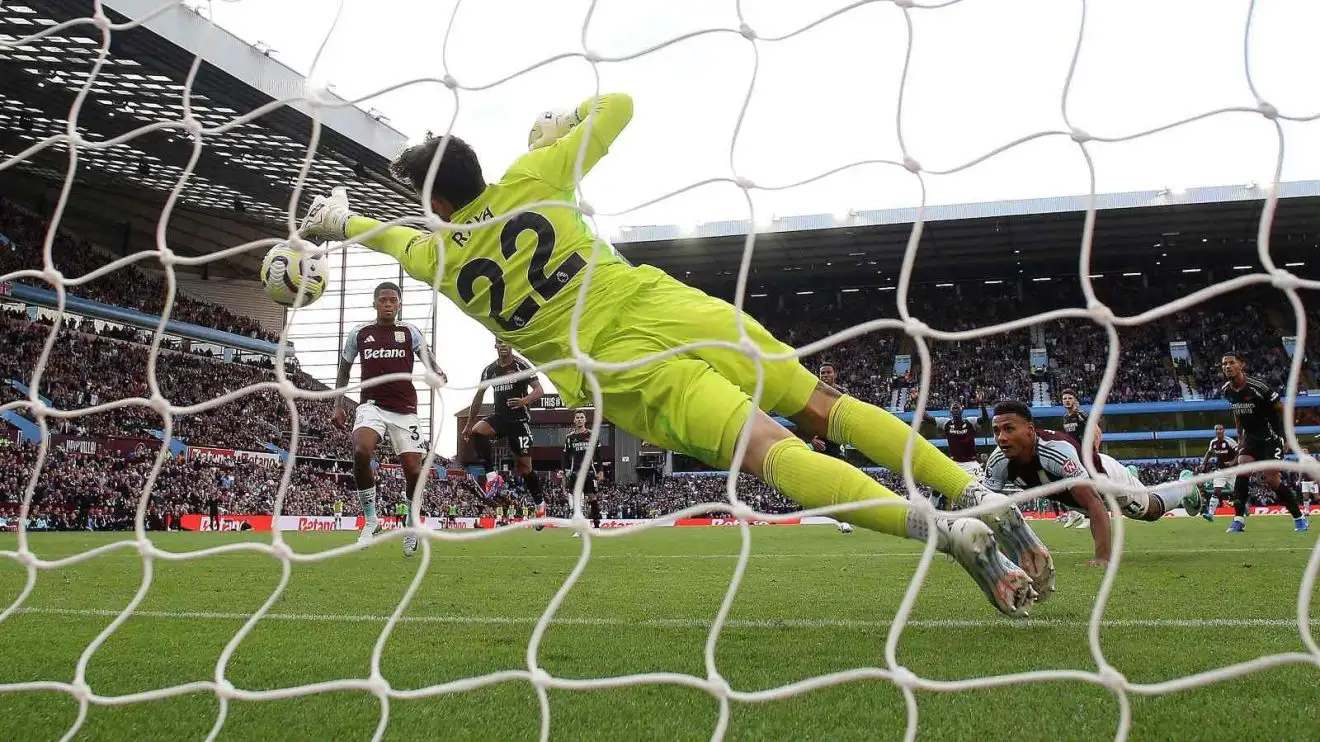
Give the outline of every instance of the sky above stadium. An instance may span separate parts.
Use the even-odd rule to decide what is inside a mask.
[[[668,196],[701,180],[738,174],[764,186],[787,185],[860,160],[901,160],[905,151],[927,170],[956,169],[1014,140],[1039,132],[1067,130],[1061,96],[1081,21],[1082,3],[1033,0],[1006,3],[966,0],[951,7],[911,12],[913,34],[900,140],[897,121],[900,79],[909,42],[902,12],[886,1],[854,9],[786,41],[752,43],[729,31],[688,39],[628,61],[591,64],[580,58],[557,61],[483,91],[461,91],[457,98],[439,83],[418,83],[365,100],[412,140],[450,127],[475,146],[492,181],[523,151],[531,119],[542,109],[570,107],[597,90],[629,92],[636,100],[635,120],[583,185],[583,194],[600,212],[630,212],[597,220],[607,238],[626,225],[689,223],[749,216],[742,190],[726,182]],[[445,45],[454,3],[395,0],[347,0],[332,31],[336,3],[325,0],[241,0],[212,3],[211,18],[240,38],[273,46],[276,58],[349,99],[412,80],[451,74],[465,87],[485,86],[557,54],[582,51],[586,0],[462,2]],[[1243,63],[1247,3],[1105,1],[1088,4],[1085,33],[1066,109],[1070,124],[1099,137],[1122,137],[1217,109],[1255,106]],[[1279,152],[1274,124],[1252,112],[1218,115],[1133,141],[1089,144],[1098,192],[1270,182]],[[926,177],[927,202],[944,204],[1087,193],[1090,174],[1079,147],[1064,135],[1035,139],[957,173]],[[1252,23],[1250,63],[1258,94],[1287,115],[1320,115],[1320,51],[1310,36],[1320,25],[1320,5],[1302,0],[1261,0]],[[696,30],[739,27],[735,2],[711,0],[601,0],[585,32],[586,46],[604,56],[631,55]],[[916,206],[922,196],[916,177],[893,165],[866,165],[797,188],[752,194],[760,216]],[[440,358],[455,386],[471,388],[491,353],[487,332],[442,302]],[[849,3],[743,0],[743,20],[763,38],[787,33]],[[1320,123],[1285,123],[1284,180],[1320,178]],[[446,420],[472,393],[445,390]],[[736,141],[734,131],[757,64],[755,87]],[[453,451],[453,432],[440,432],[440,451]],[[326,47],[314,70],[311,63],[323,38]]]

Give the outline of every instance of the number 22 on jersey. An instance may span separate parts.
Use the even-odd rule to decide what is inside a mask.
[[[528,325],[544,303],[556,296],[587,264],[578,253],[572,253],[557,266],[550,268],[548,264],[556,245],[556,233],[550,220],[536,211],[525,211],[504,223],[499,240],[501,253],[505,261],[513,260],[518,251],[518,240],[526,231],[533,234],[533,251],[524,273],[520,274],[515,270],[510,271],[490,257],[474,257],[465,263],[458,274],[456,286],[460,298],[469,306],[475,300],[477,280],[485,278],[489,283],[489,317],[507,331],[519,331]],[[527,293],[508,317],[504,316],[506,291],[511,288],[513,293]]]

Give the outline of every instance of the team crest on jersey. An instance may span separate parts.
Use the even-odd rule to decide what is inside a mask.
[[[395,331],[394,336],[395,341],[401,343],[405,341],[405,333],[402,331]]]
[[[1068,460],[1063,463],[1062,469],[1063,473],[1070,476],[1080,473],[1080,466],[1076,461]]]

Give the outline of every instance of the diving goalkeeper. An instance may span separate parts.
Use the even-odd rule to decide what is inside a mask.
[[[405,150],[391,166],[392,172],[429,202],[435,214],[460,228],[427,233],[403,226],[381,227],[380,221],[353,213],[343,190],[315,199],[299,230],[305,238],[339,241],[358,238],[361,244],[397,259],[411,277],[431,285],[538,366],[570,356],[570,321],[589,260],[595,263],[576,336],[582,350],[600,362],[625,363],[698,341],[739,341],[734,307],[682,283],[652,266],[633,266],[592,233],[575,207],[530,204],[547,201],[575,204],[575,162],[582,156],[581,173],[590,171],[632,118],[632,98],[616,93],[589,99],[570,112],[543,114],[529,136],[530,151],[519,158],[496,184],[486,184],[475,152],[459,137],[433,138]],[[819,454],[765,412],[784,414],[809,434],[855,447],[877,463],[899,472],[910,427],[885,411],[833,390],[790,356],[763,363],[764,384],[742,467],[807,508],[867,500],[893,502],[850,512],[849,522],[900,537],[936,540],[937,548],[962,564],[1001,613],[1023,615],[1053,589],[1054,569],[1050,553],[1011,505],[984,519],[936,519],[935,534],[907,502],[847,462]],[[640,438],[699,459],[716,468],[728,468],[751,409],[757,374],[755,358],[725,347],[701,347],[624,370],[597,373],[605,418]],[[913,477],[964,507],[1007,498],[987,490],[925,439],[916,438]],[[569,407],[590,403],[591,393],[583,372],[574,365],[546,371]],[[768,355],[793,352],[744,314],[744,326],[752,342]],[[439,157],[432,189],[422,193],[428,170]]]

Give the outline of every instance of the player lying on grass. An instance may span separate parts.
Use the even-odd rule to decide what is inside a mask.
[[[632,99],[622,93],[585,100],[574,112],[544,115],[528,139],[531,151],[517,159],[497,183],[487,185],[475,152],[459,138],[430,139],[403,152],[391,167],[441,218],[459,226],[491,221],[487,226],[424,232],[353,214],[342,191],[315,200],[300,229],[304,237],[325,240],[351,239],[397,259],[409,275],[434,287],[537,365],[573,357],[569,324],[590,259],[595,263],[576,336],[581,350],[600,362],[628,363],[697,341],[739,342],[737,309],[648,266],[633,266],[592,233],[575,207],[529,205],[544,201],[575,203],[575,164],[581,154],[581,173],[590,172],[632,117]],[[999,611],[1024,616],[1037,596],[1049,593],[1055,575],[1049,552],[1011,506],[985,520],[938,518],[934,532],[908,502],[844,461],[815,451],[764,411],[777,410],[810,434],[854,447],[880,465],[899,471],[910,428],[895,416],[824,385],[791,356],[792,349],[744,314],[743,325],[752,342],[766,354],[786,354],[785,359],[762,363],[763,387],[756,411],[750,399],[758,380],[757,361],[745,353],[723,347],[701,347],[623,370],[597,372],[606,419],[645,440],[694,457],[716,468],[729,468],[740,434],[750,417],[750,439],[741,467],[808,508],[869,500],[888,502],[848,512],[851,523],[900,537],[930,540],[964,566]],[[965,507],[996,498],[928,441],[916,438],[913,477]],[[591,390],[581,368],[573,364],[546,371],[569,406],[591,402]],[[428,194],[422,188],[432,167],[435,179]],[[996,533],[1013,560],[999,554]]]
[[[1103,498],[1098,494],[1080,457],[1081,445],[1069,434],[1035,427],[1030,407],[1021,401],[1011,400],[996,404],[992,421],[997,448],[987,460],[985,484],[992,490],[1004,493],[1018,492],[1060,481],[1072,481],[1076,484],[1047,497],[1069,508],[1079,510],[1088,518],[1094,542],[1094,557],[1087,564],[1106,565],[1111,555],[1110,519]],[[1093,464],[1104,469],[1104,474],[1130,490],[1114,496],[1126,516],[1141,520],[1156,521],[1167,511],[1183,502],[1186,491],[1149,491],[1119,462],[1098,451]]]

